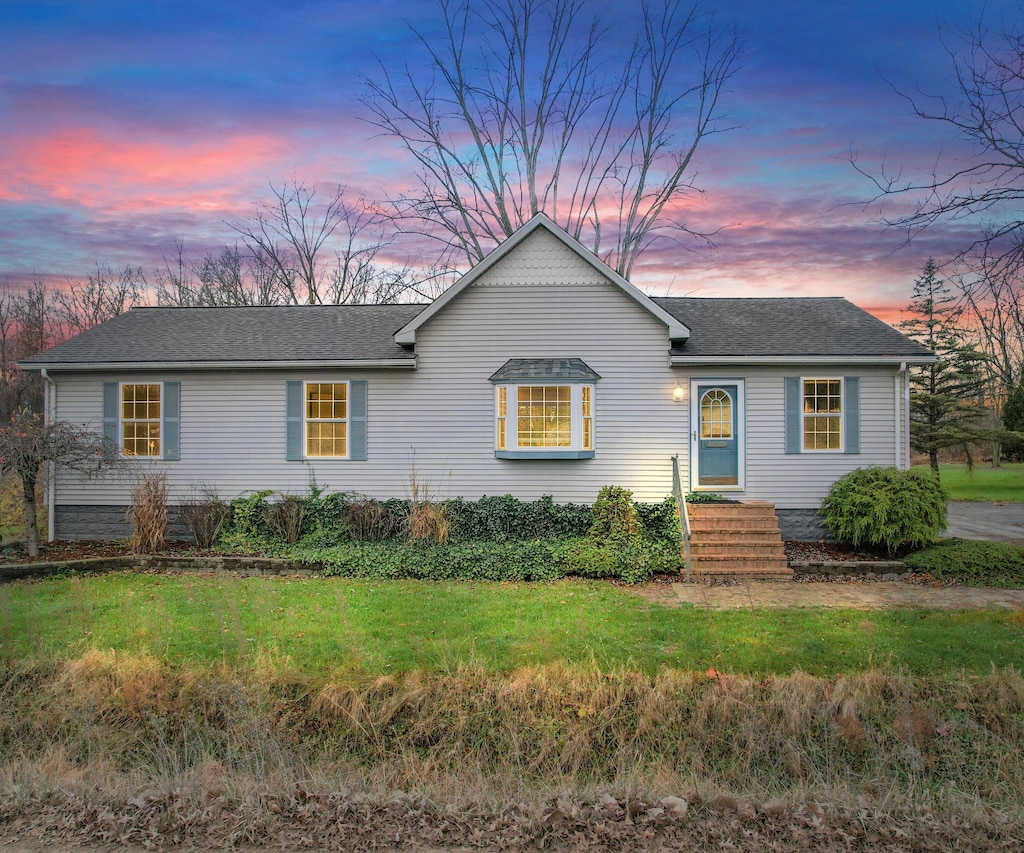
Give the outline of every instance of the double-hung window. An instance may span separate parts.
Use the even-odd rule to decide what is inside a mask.
[[[120,441],[123,454],[127,456],[150,457],[161,457],[161,383],[131,384],[125,383],[120,386],[121,432]]]
[[[829,451],[843,451],[843,405],[842,380],[838,378],[804,378],[802,382],[803,390],[803,450],[808,451],[824,450]]]
[[[860,454],[860,376],[821,376],[785,376],[785,453],[790,454],[827,452],[849,454]]]
[[[305,457],[318,457],[347,458],[348,451],[348,383],[305,383]]]
[[[285,460],[298,462],[308,459],[342,461],[366,461],[367,454],[367,381],[356,379],[337,381],[314,380],[289,380],[285,382]]]
[[[126,382],[108,381],[103,383],[102,399],[104,454],[112,458],[118,455],[173,461],[180,460],[180,385],[179,381],[149,382]]]
[[[595,456],[595,384],[599,376],[578,359],[512,359],[490,378],[495,385],[495,454],[497,458],[518,459],[583,459]]]

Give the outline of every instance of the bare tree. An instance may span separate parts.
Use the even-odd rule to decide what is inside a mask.
[[[914,114],[923,120],[947,126],[953,139],[968,142],[972,155],[949,162],[938,156],[935,169],[921,179],[905,179],[901,170],[891,174],[883,165],[879,174],[859,164],[855,155],[851,159],[854,166],[871,181],[877,192],[871,204],[896,197],[908,197],[914,202],[910,211],[882,219],[887,225],[905,229],[909,238],[921,230],[941,222],[978,221],[976,237],[960,249],[963,257],[983,251],[990,269],[994,263],[1017,263],[1024,252],[1024,216],[1021,212],[1024,201],[1024,32],[1020,19],[994,29],[981,20],[974,29],[958,35],[955,43],[947,48],[957,89],[955,96],[899,93],[907,102]]]
[[[641,3],[635,37],[586,16],[584,0],[439,0],[444,30],[437,38],[414,29],[425,56],[395,70],[382,61],[379,78],[367,80],[370,122],[397,141],[418,164],[417,187],[391,200],[396,220],[406,228],[443,240],[446,253],[471,264],[541,210],[611,263],[619,273],[628,276],[639,256],[657,236],[676,231],[707,239],[711,236],[676,218],[676,203],[695,189],[694,154],[707,135],[722,131],[720,101],[740,55],[736,34],[720,30],[698,7],[673,0]],[[423,65],[433,74],[423,83]]]
[[[384,221],[362,198],[352,203],[346,198],[344,188],[339,187],[331,194],[318,198],[318,185],[306,185],[293,179],[281,186],[270,185],[273,201],[259,206],[249,222],[232,224],[248,250],[252,276],[266,292],[276,292],[289,304],[340,304],[348,302],[371,302],[396,301],[407,286],[407,271],[378,266],[377,255],[391,243],[384,235]]]
[[[92,328],[143,303],[147,295],[147,281],[142,269],[126,266],[121,270],[115,270],[109,266],[99,266],[83,280],[68,278],[63,287],[54,288],[52,292],[52,320],[60,329],[59,335],[62,339]]]
[[[183,242],[176,245],[176,255],[171,259],[165,258],[163,269],[156,271],[155,280],[156,304],[169,307],[224,307],[280,304],[285,300],[276,276],[268,264],[235,247],[224,247],[218,255],[209,251],[196,261],[186,258]]]
[[[22,408],[0,427],[0,473],[14,473],[21,481],[26,535],[26,546],[30,556],[39,556],[39,540],[37,519],[36,486],[45,463],[54,463],[49,468],[61,466],[93,475],[110,466],[123,466],[122,460],[104,454],[103,436],[66,422],[45,423],[39,414]]]

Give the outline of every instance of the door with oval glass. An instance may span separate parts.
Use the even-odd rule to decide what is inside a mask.
[[[692,399],[694,403],[693,421],[694,425],[693,436],[695,468],[693,482],[695,488],[722,487],[741,488],[741,436],[742,382],[729,382],[696,382]]]

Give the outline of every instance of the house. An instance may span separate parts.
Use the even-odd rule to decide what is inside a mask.
[[[148,469],[166,473],[172,506],[205,484],[227,499],[261,489],[304,494],[313,482],[324,488],[382,498],[407,496],[412,473],[438,497],[499,495],[591,503],[603,484],[627,486],[639,501],[659,501],[672,491],[672,456],[679,457],[684,488],[775,503],[785,537],[820,539],[817,508],[832,482],[851,469],[872,465],[908,466],[908,365],[931,361],[932,353],[842,298],[651,298],[618,275],[544,216],[538,214],[430,305],[135,309],[21,363],[47,380],[47,416],[92,425]],[[131,484],[61,472],[48,496],[52,533],[59,538],[123,536]]]

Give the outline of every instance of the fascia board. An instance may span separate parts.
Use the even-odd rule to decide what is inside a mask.
[[[753,365],[764,366],[792,364],[817,364],[840,365],[845,364],[870,365],[931,364],[937,359],[933,356],[846,356],[812,355],[761,356],[670,356],[671,366],[704,365]]]
[[[416,369],[416,358],[401,359],[321,360],[293,361],[176,361],[154,362],[103,362],[81,363],[77,362],[19,363],[21,369],[28,371],[45,369],[49,371],[82,372],[139,370],[162,370],[166,371],[195,370],[284,369]]]

